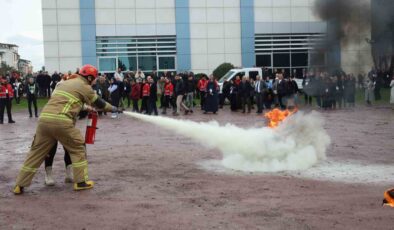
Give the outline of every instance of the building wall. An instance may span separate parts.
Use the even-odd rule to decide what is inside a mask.
[[[196,73],[211,73],[219,65],[224,62],[229,62],[237,66],[241,66],[241,30],[240,7],[240,0],[190,0],[190,30],[191,52],[191,63],[192,71]]]
[[[45,64],[46,70],[50,72],[59,71],[65,72],[70,70],[75,72],[75,68],[81,66],[82,62],[81,35],[80,8],[80,0],[42,0],[43,33],[44,35],[44,48]]]
[[[97,36],[142,36],[165,35],[176,35],[175,18],[175,0],[95,0],[96,28],[96,32]]]
[[[44,46],[46,69],[51,72],[59,69],[63,72],[74,69],[83,64],[97,64],[95,41],[95,36],[150,36],[177,35],[177,70],[191,70],[196,73],[210,73],[219,65],[224,62],[229,62],[237,66],[249,67],[255,65],[254,40],[254,34],[307,33],[324,33],[327,29],[327,23],[322,21],[314,15],[313,8],[314,0],[66,0],[42,0],[44,32]],[[345,70],[356,70],[366,66],[370,67],[369,45],[364,42],[364,37],[371,37],[366,34],[358,34],[358,42],[342,48],[342,64]]]
[[[256,33],[265,33],[269,34],[284,33],[326,33],[326,23],[322,21],[314,14],[313,10],[314,0],[254,0],[255,30]]]

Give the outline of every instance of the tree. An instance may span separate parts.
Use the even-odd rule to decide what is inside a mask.
[[[217,67],[213,72],[213,74],[216,79],[219,79],[223,77],[228,71],[234,68],[234,65],[230,63],[223,63]]]
[[[16,72],[17,70],[3,62],[2,62],[0,66],[0,74],[1,76],[5,76],[8,73]]]

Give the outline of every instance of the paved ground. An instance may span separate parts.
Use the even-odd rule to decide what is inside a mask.
[[[0,229],[393,229],[393,209],[381,206],[382,196],[385,189],[394,186],[394,156],[394,111],[386,107],[374,108],[361,107],[354,110],[331,111],[323,114],[327,121],[326,128],[333,141],[328,151],[328,163],[338,165],[329,169],[349,170],[345,173],[326,172],[311,169],[311,173],[247,174],[204,170],[201,166],[202,161],[221,158],[219,151],[208,150],[190,140],[153,126],[124,116],[116,120],[108,118],[100,119],[96,145],[88,146],[90,177],[98,183],[93,190],[73,193],[71,185],[64,183],[63,150],[59,149],[54,168],[57,184],[53,187],[44,187],[44,167],[39,170],[32,185],[23,196],[14,196],[10,192],[19,168],[28,150],[35,130],[36,120],[27,118],[26,111],[15,114],[16,125],[0,125]],[[245,127],[264,125],[264,120],[254,114],[243,115],[225,110],[216,115],[202,115],[199,111],[190,116],[178,118],[199,121],[215,119],[222,124],[229,122]],[[362,167],[344,168],[338,162],[356,163]],[[84,130],[85,121],[77,124]],[[363,172],[363,166],[372,171]],[[387,167],[389,175],[383,175]]]

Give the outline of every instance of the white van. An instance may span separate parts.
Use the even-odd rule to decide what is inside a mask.
[[[218,83],[220,87],[220,92],[218,93],[222,93],[223,87],[223,83],[226,81],[235,80],[236,76],[240,76],[241,80],[243,76],[246,76],[250,78],[256,79],[256,77],[257,75],[262,76],[262,69],[260,68],[241,68],[239,69],[232,69],[228,72],[220,79],[219,79]]]
[[[235,80],[236,76],[240,76],[241,80],[243,76],[246,76],[250,78],[256,79],[256,75],[263,76],[262,72],[262,68],[240,68],[238,69],[232,69],[228,72],[220,79],[219,79],[218,83],[220,87],[220,92],[218,93],[222,93],[223,86],[223,82],[224,84],[225,80],[229,81],[231,80]],[[303,84],[302,86],[303,79],[298,79],[296,78],[295,80],[300,91],[301,89],[301,92],[303,88]],[[272,79],[269,80],[272,81]]]

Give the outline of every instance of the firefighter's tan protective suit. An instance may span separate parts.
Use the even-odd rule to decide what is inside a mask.
[[[29,153],[19,173],[16,181],[16,185],[23,187],[29,186],[37,170],[45,159],[46,155],[58,140],[68,151],[71,158],[73,168],[74,182],[77,183],[88,181],[88,163],[86,159],[86,151],[84,143],[84,139],[79,130],[75,127],[76,119],[84,103],[91,105],[99,98],[86,79],[78,75],[72,79],[64,82],[55,89],[49,101],[42,111],[40,115],[35,136]],[[113,107],[108,103],[106,103],[104,110],[111,111]]]

